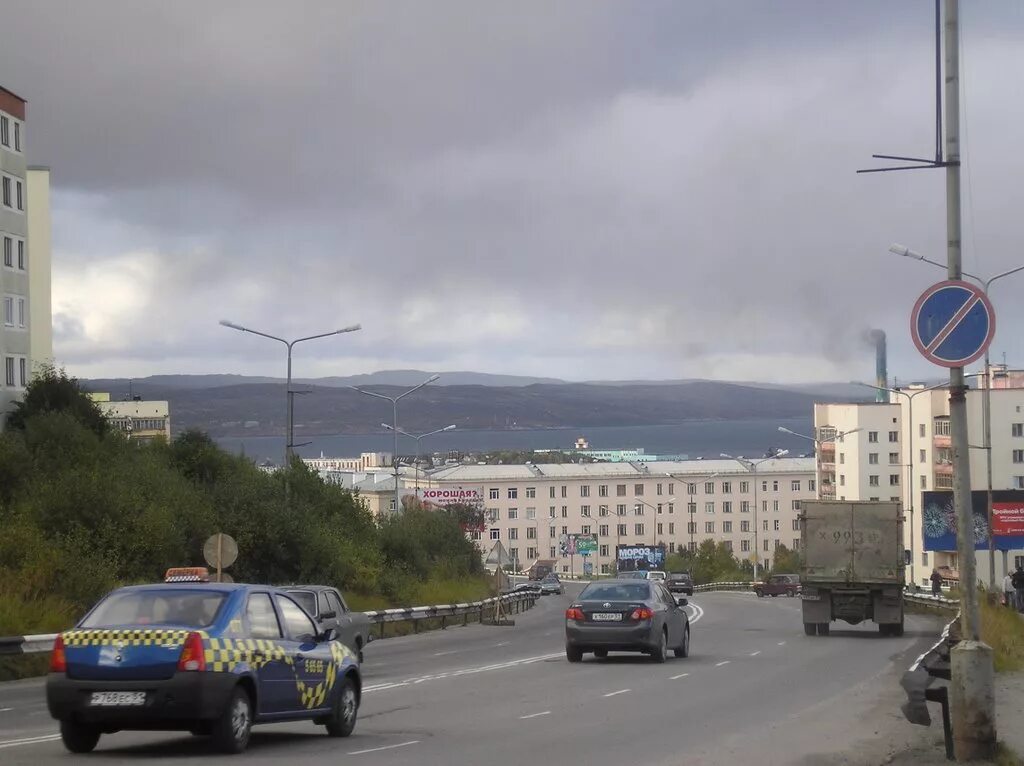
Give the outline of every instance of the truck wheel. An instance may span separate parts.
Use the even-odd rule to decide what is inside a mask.
[[[891,635],[895,637],[902,637],[904,634],[904,622],[901,616],[901,622],[893,625],[891,631]]]
[[[805,635],[810,636],[815,636],[817,627],[815,623],[804,623],[804,627]]]
[[[63,720],[60,724],[60,736],[65,747],[70,753],[82,754],[92,752],[97,745],[100,738],[100,731],[96,728],[70,720]]]
[[[830,627],[829,623],[818,623],[817,626],[817,632],[819,636],[828,636],[830,632]]]
[[[881,636],[886,637],[892,634],[891,631],[891,624],[878,624],[878,631]]]

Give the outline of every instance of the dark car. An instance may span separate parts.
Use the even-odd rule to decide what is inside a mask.
[[[766,581],[754,584],[754,590],[758,597],[770,596],[775,597],[783,594],[789,597],[793,597],[802,591],[798,574],[779,574],[770,576]]]
[[[341,593],[333,587],[314,585],[299,585],[283,588],[325,629],[331,627],[336,629],[340,640],[352,649],[358,656],[359,662],[362,664],[364,648],[372,639],[371,631],[373,623],[366,615],[351,610]]]
[[[333,628],[322,632],[304,610],[284,592],[267,586],[197,582],[122,587],[108,594],[71,630],[61,633],[55,641],[45,690],[49,713],[59,722],[61,738],[69,752],[92,752],[102,735],[124,730],[182,730],[209,737],[219,750],[236,754],[248,746],[252,724],[308,720],[324,725],[329,736],[348,737],[355,725],[361,691],[361,677],[355,654],[337,639]]]
[[[668,577],[667,586],[672,594],[681,593],[692,596],[694,592],[693,580],[689,573],[670,573]]]
[[[597,658],[605,658],[609,651],[649,653],[656,662],[664,662],[671,648],[677,657],[688,657],[690,641],[689,617],[685,607],[688,601],[683,597],[673,597],[664,585],[658,582],[633,579],[613,579],[590,583],[566,612],[566,654],[569,662],[580,662],[584,653],[593,652]]]
[[[553,594],[562,595],[564,591],[562,584],[556,575],[552,574],[549,574],[540,581],[540,591],[542,595],[548,595]]]

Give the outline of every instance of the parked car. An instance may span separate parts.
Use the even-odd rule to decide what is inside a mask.
[[[519,583],[506,590],[507,593],[526,592],[530,592],[537,593],[538,595],[542,594],[542,588],[539,582],[528,581],[528,582]]]
[[[546,576],[540,583],[540,591],[542,595],[554,594],[561,595],[564,593],[562,584],[556,575],[552,573]]]
[[[754,584],[754,590],[758,597],[785,595],[791,597],[795,596],[801,592],[801,588],[799,575],[793,574],[777,574],[770,577],[764,582]]]
[[[692,578],[689,573],[670,573],[667,581],[667,585],[671,593],[683,593],[687,595],[692,596],[694,592],[694,587]]]
[[[679,657],[688,657],[690,645],[690,628],[686,597],[673,597],[661,582],[632,579],[599,580],[587,586],[566,612],[566,655],[569,662],[581,662],[584,653],[591,652],[598,658],[607,657],[609,651],[640,652],[649,654],[655,662],[665,662],[670,649]]]
[[[350,647],[357,655],[360,663],[364,662],[364,648],[372,639],[372,621],[362,613],[352,611],[340,592],[333,587],[316,585],[295,585],[282,589],[302,606],[314,619],[322,629],[335,628],[341,642]]]

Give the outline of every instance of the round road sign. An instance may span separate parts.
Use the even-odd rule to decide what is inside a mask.
[[[914,343],[925,358],[937,365],[949,368],[965,366],[982,356],[994,337],[996,324],[994,308],[980,287],[961,280],[948,280],[936,284],[927,289],[916,302],[911,317],[911,332]]]
[[[233,538],[223,533],[216,533],[209,538],[204,545],[203,552],[205,560],[209,566],[222,569],[228,568],[236,561],[238,553],[237,545]]]

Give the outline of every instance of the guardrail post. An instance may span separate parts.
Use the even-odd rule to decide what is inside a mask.
[[[440,626],[442,630],[446,629],[446,616],[442,615],[440,619],[441,619],[441,624]]]

